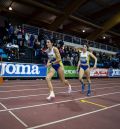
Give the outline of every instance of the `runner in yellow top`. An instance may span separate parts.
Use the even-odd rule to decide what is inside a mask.
[[[79,72],[79,79],[81,83],[82,87],[82,94],[84,91],[84,87],[83,76],[85,72],[88,83],[88,88],[87,95],[88,97],[91,93],[91,88],[90,84],[91,84],[90,76],[89,61],[90,56],[91,57],[95,60],[94,67],[92,68],[96,68],[97,63],[97,59],[91,52],[87,51],[87,45],[83,45],[83,49],[81,53],[80,54],[80,59],[78,63],[77,69]]]
[[[58,48],[53,46],[54,42],[52,39],[50,39],[46,41],[48,49],[46,51],[48,55],[48,58],[47,67],[51,69],[50,70],[46,77],[46,82],[47,80],[49,91],[50,89],[50,94],[47,98],[47,100],[52,100],[50,99],[55,98],[55,96],[53,88],[51,81],[51,79],[53,76],[56,70],[56,72],[58,72],[59,77],[63,84],[68,86],[68,93],[72,92],[71,91],[71,86],[67,80],[65,80],[64,73],[64,68],[62,63],[61,56],[59,52]]]

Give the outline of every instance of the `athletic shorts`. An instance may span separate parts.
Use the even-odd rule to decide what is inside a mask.
[[[80,69],[81,68],[85,71],[90,67],[87,65],[80,65]]]
[[[53,64],[52,66],[57,72],[60,66],[60,64]]]

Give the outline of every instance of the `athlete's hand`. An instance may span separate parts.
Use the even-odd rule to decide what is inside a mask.
[[[46,63],[48,64],[45,66],[49,67],[53,64],[49,63]]]
[[[77,69],[77,74],[79,74],[79,69]]]
[[[95,65],[92,69],[94,70],[95,68],[96,70],[96,66]]]

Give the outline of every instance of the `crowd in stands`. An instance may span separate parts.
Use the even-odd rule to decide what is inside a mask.
[[[46,64],[47,60],[47,56],[45,51],[46,49],[46,45],[45,40],[48,35],[45,34],[44,31],[42,31],[37,35],[33,34],[25,33],[25,30],[21,27],[23,26],[14,26],[10,23],[6,21],[4,26],[0,26],[0,48],[4,50],[4,53],[0,53],[0,56],[6,52],[7,58],[2,60],[9,61],[16,61],[28,63],[27,62],[33,63]],[[60,41],[56,36],[55,38],[55,43],[56,41],[55,47],[56,45],[59,49],[64,65],[69,65],[76,66],[78,62],[80,53],[80,50],[77,48],[69,46],[65,46],[63,41]],[[105,68],[113,67],[114,68],[120,68],[120,54],[113,55],[107,54],[104,52],[97,52],[93,51],[93,53],[97,56],[98,60],[98,67]],[[93,65],[93,61],[91,60],[90,64],[91,66]]]

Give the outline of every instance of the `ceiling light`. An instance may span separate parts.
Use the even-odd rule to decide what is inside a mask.
[[[12,11],[12,7],[10,5],[9,10]]]
[[[82,32],[85,33],[85,29],[83,29]]]
[[[106,39],[106,36],[103,36],[103,39]]]

